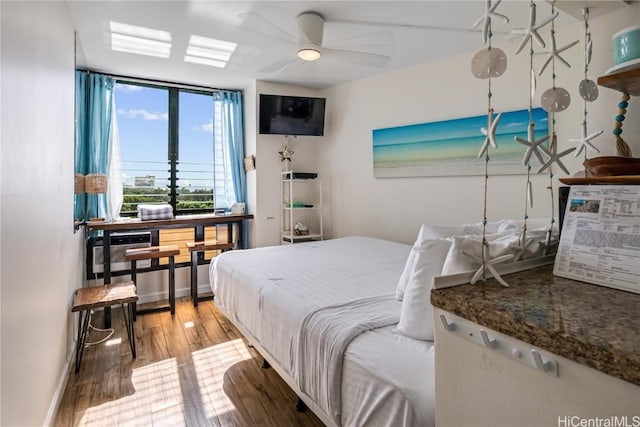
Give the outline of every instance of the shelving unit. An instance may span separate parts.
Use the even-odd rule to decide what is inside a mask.
[[[634,96],[640,96],[640,68],[637,68],[600,77],[597,80],[598,85],[612,89]]]
[[[322,204],[322,191],[321,180],[316,173],[314,177],[300,178],[299,175],[309,176],[309,174],[297,174],[293,171],[284,171],[281,176],[281,203],[282,207],[281,222],[281,243],[292,244],[297,242],[323,239]],[[294,227],[298,222],[308,226],[308,234],[297,234]]]

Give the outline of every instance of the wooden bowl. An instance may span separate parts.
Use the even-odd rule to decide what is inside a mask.
[[[582,163],[590,175],[595,176],[611,176],[634,175],[640,175],[640,158],[612,156],[602,156],[586,160]]]

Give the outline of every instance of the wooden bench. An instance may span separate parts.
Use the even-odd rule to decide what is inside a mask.
[[[162,246],[156,246],[127,249],[125,253],[125,258],[131,262],[131,278],[137,286],[137,260],[157,259],[164,257],[169,257],[169,305],[164,307],[156,307],[152,309],[138,311],[134,303],[134,311],[133,318],[136,319],[136,313],[141,313],[161,310],[169,308],[172,316],[175,315],[175,256],[180,254],[180,248],[176,245],[166,245]]]
[[[191,291],[191,295],[194,307],[197,307],[198,303],[197,275],[198,259],[198,253],[210,250],[219,250],[224,251],[233,249],[234,245],[232,242],[221,242],[217,240],[208,240],[204,241],[187,242],[187,247],[191,255],[191,278],[190,283]]]
[[[77,289],[74,294],[72,312],[79,312],[78,332],[76,346],[76,352],[75,373],[79,372],[89,326],[90,313],[92,309],[108,307],[115,305],[121,305],[123,317],[133,358],[136,358],[135,339],[133,328],[134,305],[138,298],[135,285],[132,281],[123,284],[107,285]],[[125,303],[127,306],[125,310]]]

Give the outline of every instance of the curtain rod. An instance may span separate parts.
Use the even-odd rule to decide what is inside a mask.
[[[174,82],[162,80],[153,80],[151,79],[108,73],[89,69],[81,68],[76,68],[77,70],[89,73],[96,73],[105,75],[115,79],[116,80],[127,81],[141,83],[160,85],[168,87],[171,87],[187,89],[203,91],[243,91],[242,89],[226,88],[219,88],[195,85],[191,84]]]

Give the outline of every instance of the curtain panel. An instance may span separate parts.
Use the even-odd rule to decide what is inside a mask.
[[[217,136],[214,125],[214,148],[217,152],[222,154],[222,161],[216,163],[214,170],[214,185],[215,207],[228,209],[234,203],[246,203],[247,195],[246,177],[244,169],[244,118],[243,99],[241,91],[222,91],[213,93],[214,111],[214,121],[217,116],[220,120],[220,125]],[[243,221],[243,227],[244,247],[248,247],[248,236],[246,230],[246,225]],[[223,167],[223,171],[215,170]]]
[[[85,175],[94,173],[107,174],[110,151],[110,143],[112,124],[113,95],[115,83],[113,78],[100,74],[77,70],[76,75],[76,132],[75,173]],[[85,194],[76,195],[75,218],[86,220],[95,217],[111,217],[108,211],[107,194]]]

